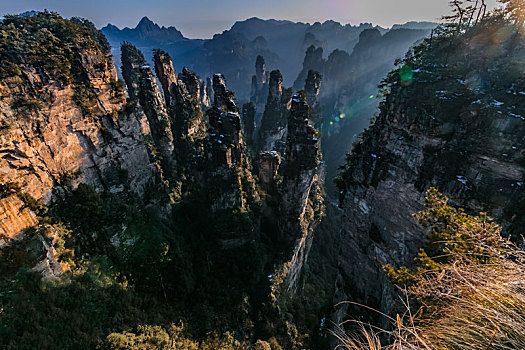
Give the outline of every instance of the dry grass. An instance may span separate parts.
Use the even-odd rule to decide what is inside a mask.
[[[525,349],[525,252],[501,236],[501,228],[483,213],[479,216],[470,216],[447,205],[447,198],[431,188],[427,196],[427,210],[416,215],[420,222],[431,229],[435,253],[430,257],[423,252],[419,258],[419,266],[412,270],[404,268],[397,270],[386,268],[390,276],[395,278],[404,277],[409,287],[401,288],[406,298],[403,302],[406,310],[405,314],[390,318],[393,330],[386,332],[353,320],[362,328],[358,334],[348,335],[341,331],[335,332],[341,343],[339,349],[360,350],[441,350],[445,349],[462,350],[502,350]],[[378,338],[383,339],[384,332],[390,340],[388,345],[382,345]]]
[[[482,222],[479,227],[469,226],[469,231],[465,231],[462,235],[470,237],[471,243],[475,241],[479,253],[474,255],[462,252],[449,252],[448,263],[442,264],[438,270],[431,270],[418,274],[415,285],[403,290],[408,299],[417,301],[420,308],[413,315],[409,303],[405,300],[406,314],[391,318],[394,330],[388,332],[392,343],[388,345],[381,345],[378,335],[384,332],[362,324],[360,334],[347,335],[340,332],[335,332],[341,343],[339,348],[353,350],[373,350],[386,349],[390,350],[421,349],[490,350],[525,349],[525,253],[517,247],[502,239],[495,245],[493,231],[484,229]]]
[[[430,312],[421,320],[419,333],[433,349],[525,349],[525,303],[524,276],[525,260],[522,252],[516,250],[501,255],[498,260],[488,264],[471,264],[464,260],[459,260],[439,273],[431,272],[424,275],[420,282],[409,291],[419,299],[427,300],[426,305]]]

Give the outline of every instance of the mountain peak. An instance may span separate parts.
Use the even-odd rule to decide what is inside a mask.
[[[122,29],[110,24],[101,29],[113,46],[118,46],[123,41],[127,41],[139,46],[143,44],[151,44],[155,42],[157,46],[161,43],[173,42],[180,41],[185,39],[181,32],[174,27],[161,27],[147,17],[145,15],[134,28],[126,27]]]
[[[139,21],[138,25],[142,25],[152,23],[150,24],[154,24],[154,22],[150,20],[147,16],[145,16]]]
[[[119,31],[120,29],[116,26],[110,23],[109,22],[106,26],[101,29],[102,31],[107,30],[115,31]]]
[[[140,29],[144,28],[145,29],[149,29],[154,27],[158,27],[158,25],[156,24],[147,17],[145,15],[139,22],[136,27],[136,29]]]

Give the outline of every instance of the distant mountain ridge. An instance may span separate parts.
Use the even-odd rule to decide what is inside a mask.
[[[395,24],[390,28],[391,30],[400,29],[411,29],[426,30],[430,30],[436,27],[436,23],[434,22],[423,22],[412,21],[402,24]]]
[[[160,43],[167,43],[187,40],[178,29],[172,26],[168,27],[160,26],[152,21],[147,17],[143,17],[139,22],[135,28],[130,28],[126,27],[120,30],[116,25],[109,24],[102,28],[101,30],[106,36],[111,37],[112,41],[129,41],[146,44],[152,41]]]
[[[322,49],[327,56],[336,49],[352,54],[354,47],[359,41],[360,34],[365,30],[374,28],[384,34],[391,30],[366,23],[357,25],[343,24],[331,20],[323,22],[307,23],[271,19],[265,20],[255,17],[235,22],[230,29],[214,35],[212,39],[186,39],[181,32],[174,27],[161,27],[144,16],[135,28],[119,28],[110,24],[101,29],[108,39],[113,48],[113,53],[116,63],[120,64],[119,50],[120,44],[126,41],[138,47],[145,55],[147,60],[152,63],[152,49],[161,48],[169,53],[173,59],[175,70],[180,71],[187,66],[204,79],[218,72],[223,73],[228,81],[228,86],[236,93],[236,97],[242,100],[249,99],[251,79],[254,72],[254,63],[258,55],[264,56],[269,71],[278,68],[283,76],[283,81],[286,86],[292,85],[300,72],[307,48],[312,45]],[[422,29],[429,30],[437,25],[427,22],[410,22],[406,24],[396,25],[392,28],[422,33]],[[403,52],[407,49],[403,47]]]

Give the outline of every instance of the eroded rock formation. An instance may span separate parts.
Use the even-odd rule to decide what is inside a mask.
[[[282,226],[282,239],[293,246],[293,253],[287,275],[286,287],[290,290],[298,289],[303,267],[307,260],[313,237],[313,231],[319,223],[323,213],[323,193],[322,186],[323,176],[320,161],[321,156],[318,136],[318,132],[312,125],[310,119],[310,108],[307,104],[305,94],[301,93],[293,96],[290,114],[288,120],[288,130],[286,144],[285,161],[282,167],[283,183],[282,182],[280,211]]]
[[[255,146],[254,136],[256,124],[256,105],[252,102],[248,102],[243,105],[242,110],[242,122],[244,133],[245,138],[247,146],[254,150]]]
[[[250,202],[258,201],[258,196],[255,187],[255,183],[251,173],[251,167],[242,133],[241,121],[238,109],[233,99],[233,93],[226,89],[224,78],[221,74],[215,74],[213,78],[214,104],[207,112],[209,123],[209,132],[207,148],[208,157],[212,162],[210,166],[213,181],[217,181],[213,190],[213,211],[236,208],[246,210]]]
[[[251,102],[255,103],[257,111],[260,111],[261,114],[264,109],[265,103],[267,102],[268,94],[268,90],[269,72],[266,71],[266,66],[264,58],[262,56],[258,56],[256,60],[255,67],[255,74],[252,78],[251,92],[250,97]]]
[[[16,194],[12,194],[4,198],[0,199],[0,241],[3,236],[7,239],[12,239],[25,230],[37,224],[38,221],[35,215]],[[4,244],[0,243],[0,247]]]
[[[259,149],[264,151],[267,150],[275,150],[283,154],[285,148],[288,117],[292,94],[292,89],[283,88],[282,83],[283,79],[281,74],[277,69],[270,73],[268,98],[262,119],[258,137]]]
[[[116,76],[110,54],[91,50],[82,53],[86,56],[78,68],[86,72],[88,80],[84,85],[88,91],[95,91],[97,98],[80,105],[78,87],[61,84],[52,73],[37,67],[28,66],[23,69],[23,78],[8,78],[1,81],[0,119],[4,127],[0,134],[0,178],[3,183],[16,183],[26,193],[47,203],[53,199],[52,189],[58,187],[74,187],[79,183],[87,183],[97,188],[118,192],[126,188],[141,194],[146,183],[154,177],[155,171],[148,157],[148,150],[144,142],[144,136],[150,129],[144,115],[139,112],[128,114],[119,114],[125,102],[123,91],[114,84]],[[90,103],[90,116],[81,106]],[[125,182],[118,174],[123,172],[127,173]],[[24,105],[16,102],[26,101]],[[36,104],[29,106],[32,100]]]
[[[201,108],[201,102],[204,100],[209,100],[209,95],[203,96],[201,92],[206,91],[206,87],[202,88],[202,82],[195,73],[186,68],[177,76],[174,70],[171,58],[168,54],[161,50],[154,51],[155,70],[163,86],[175,147],[174,158],[187,169],[191,165],[195,166],[194,159],[203,156],[203,141],[206,136],[206,120]],[[183,169],[179,166],[178,171],[180,176]]]
[[[303,88],[305,80],[307,79],[308,73],[310,70],[314,70],[318,72],[324,72],[326,62],[323,58],[323,48],[311,45],[307,49],[305,53],[303,64],[303,69],[299,74],[294,84],[294,90],[300,90]]]
[[[310,117],[316,127],[317,126],[319,128],[322,121],[321,108],[318,98],[321,86],[322,77],[320,73],[313,70],[309,70],[308,75],[305,81],[304,89],[306,96],[306,100],[311,110],[311,117]]]
[[[164,93],[165,101],[167,106],[171,106],[171,95],[170,90],[172,89],[172,84],[177,85],[177,76],[175,71],[173,67],[173,63],[170,56],[166,53],[160,50],[156,50],[154,53],[154,59],[155,69],[156,75],[160,82]],[[175,86],[173,88],[177,87]]]
[[[524,51],[523,38],[516,40],[512,28],[498,29],[483,33],[483,38],[489,38],[495,31],[506,32],[504,44],[498,44],[475,35],[465,35],[458,47],[445,55],[433,50],[427,41],[417,70],[404,67],[410,73],[408,79],[397,72],[388,78],[392,88],[374,125],[363,134],[363,140],[355,146],[337,182],[340,190],[340,203],[345,215],[335,301],[352,300],[389,314],[396,306],[395,288],[382,270],[387,263],[397,267],[411,265],[420,248],[424,246],[427,235],[426,230],[418,224],[412,215],[423,208],[426,189],[432,186],[445,193],[453,203],[476,215],[483,211],[503,225],[505,231],[511,235],[521,231],[523,224],[523,189],[525,170],[523,163],[525,126],[521,112],[525,107],[523,98],[519,99],[517,91],[525,91],[524,79],[506,74],[514,57],[521,57]],[[343,320],[349,308],[347,304],[338,306],[333,316],[336,322]],[[442,64],[446,59],[456,64],[451,68]],[[490,67],[484,55],[489,52]]]
[[[173,152],[173,135],[171,129],[171,122],[161,95],[150,67],[147,64],[142,53],[133,46],[125,43],[121,46],[122,56],[122,73],[128,87],[129,95],[131,100],[139,102],[148,120],[154,145],[162,155],[165,162],[170,160]],[[165,76],[162,80],[167,86],[171,79],[176,79],[172,76]],[[173,69],[169,73],[174,74]]]
[[[264,151],[259,154],[259,166],[258,164],[259,172],[259,178],[263,186],[267,186],[271,185],[275,180],[275,179],[278,174],[279,167],[281,163],[281,157],[278,152],[274,151]]]

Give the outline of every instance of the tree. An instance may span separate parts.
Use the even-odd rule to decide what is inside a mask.
[[[469,15],[468,22],[468,26],[472,25],[476,25],[479,21],[481,19],[485,16],[487,7],[485,1],[486,0],[466,0],[469,2],[474,4],[467,7],[467,12]]]
[[[459,34],[462,29],[467,28],[478,23],[485,15],[487,6],[486,5],[485,0],[451,0],[449,4],[452,9],[452,14],[447,16],[443,16],[442,19],[449,22],[448,27],[453,31],[454,35]],[[513,1],[511,0],[502,0],[505,1]],[[522,1],[524,0],[517,0]]]

